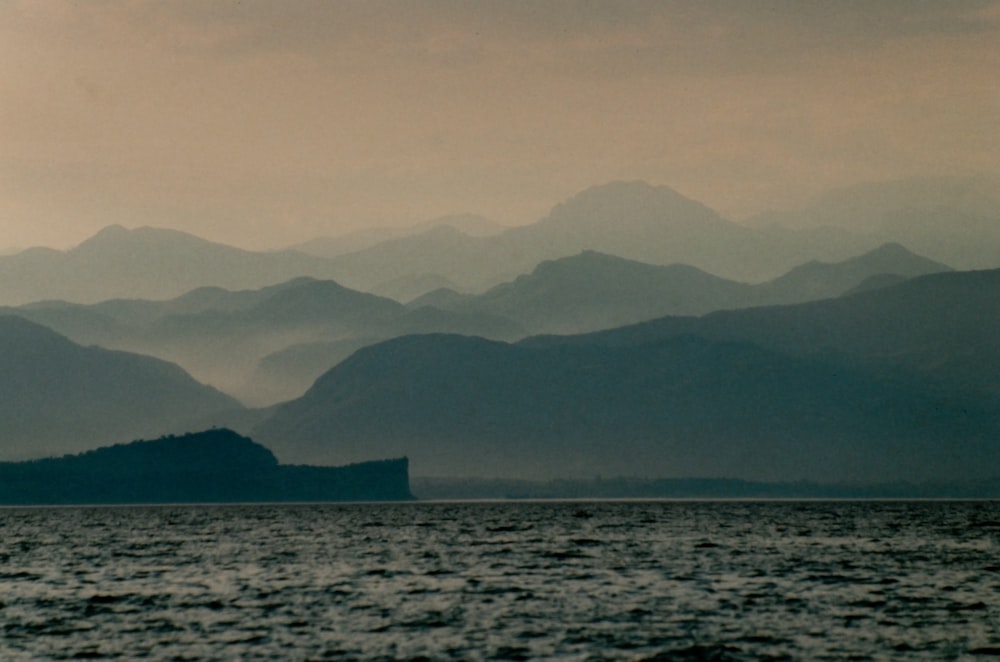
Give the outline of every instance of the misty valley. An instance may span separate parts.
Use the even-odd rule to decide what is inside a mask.
[[[580,192],[531,225],[508,228],[472,215],[447,217],[409,229],[330,237],[271,252],[249,252],[172,230],[111,226],[67,252],[37,247],[0,258],[0,471],[4,503],[52,502],[37,485],[102,452],[140,440],[216,438],[222,431],[261,447],[279,465],[313,470],[408,458],[407,485],[380,493],[309,489],[256,464],[235,492],[136,492],[139,501],[407,498],[433,498],[724,496],[1000,496],[1000,206],[971,208],[960,198],[921,199],[922,207],[900,202],[900,184],[850,200],[850,190],[821,199],[816,206],[736,223],[666,187],[615,181]],[[129,500],[90,487],[65,502]],[[26,477],[45,458],[63,458],[47,479]],[[193,455],[176,457],[172,471],[199,466]],[[949,223],[927,224],[934,213]]]

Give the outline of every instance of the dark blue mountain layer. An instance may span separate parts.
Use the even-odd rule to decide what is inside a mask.
[[[374,456],[409,455],[417,475],[500,477],[534,479],[627,475],[654,477],[723,477],[770,481],[918,481],[988,479],[1000,472],[1000,398],[996,378],[1000,364],[1000,271],[945,273],[922,277],[891,287],[824,302],[718,313],[699,318],[669,318],[609,332],[580,336],[537,338],[515,345],[454,336],[411,336],[363,349],[319,379],[303,397],[279,407],[254,433],[285,460],[343,462]]]
[[[91,449],[101,444],[179,432],[204,426],[217,415],[243,409],[235,400],[195,380],[176,365],[151,357],[78,345],[49,329],[19,317],[0,315],[0,459],[27,459]]]
[[[0,504],[66,504],[335,501],[403,500],[412,499],[409,489],[407,459],[367,462],[343,467],[281,466],[268,449],[229,430],[217,429],[204,432],[111,446],[77,455],[16,463],[0,463]]]

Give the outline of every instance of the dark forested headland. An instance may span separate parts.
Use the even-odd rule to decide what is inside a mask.
[[[280,465],[270,450],[227,429],[215,429],[207,431],[106,447],[76,455],[22,462],[0,463],[0,504],[64,504],[181,503],[408,500],[413,498],[409,488],[408,462],[405,458],[361,463],[338,467]]]

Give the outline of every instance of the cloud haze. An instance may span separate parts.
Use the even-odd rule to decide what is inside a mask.
[[[148,1],[86,2],[15,0],[0,5],[0,245],[72,245],[108,223],[175,227],[247,247],[277,246],[357,227],[416,221],[452,212],[473,211],[513,224],[536,220],[553,204],[592,184],[631,177],[669,185],[733,217],[795,204],[830,187],[910,175],[1000,174],[1000,2],[927,1],[503,2]]]

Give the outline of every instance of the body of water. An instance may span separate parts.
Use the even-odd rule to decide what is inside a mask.
[[[55,508],[0,508],[0,659],[477,659],[660,660],[972,659],[1000,654],[1000,502],[516,502]]]

